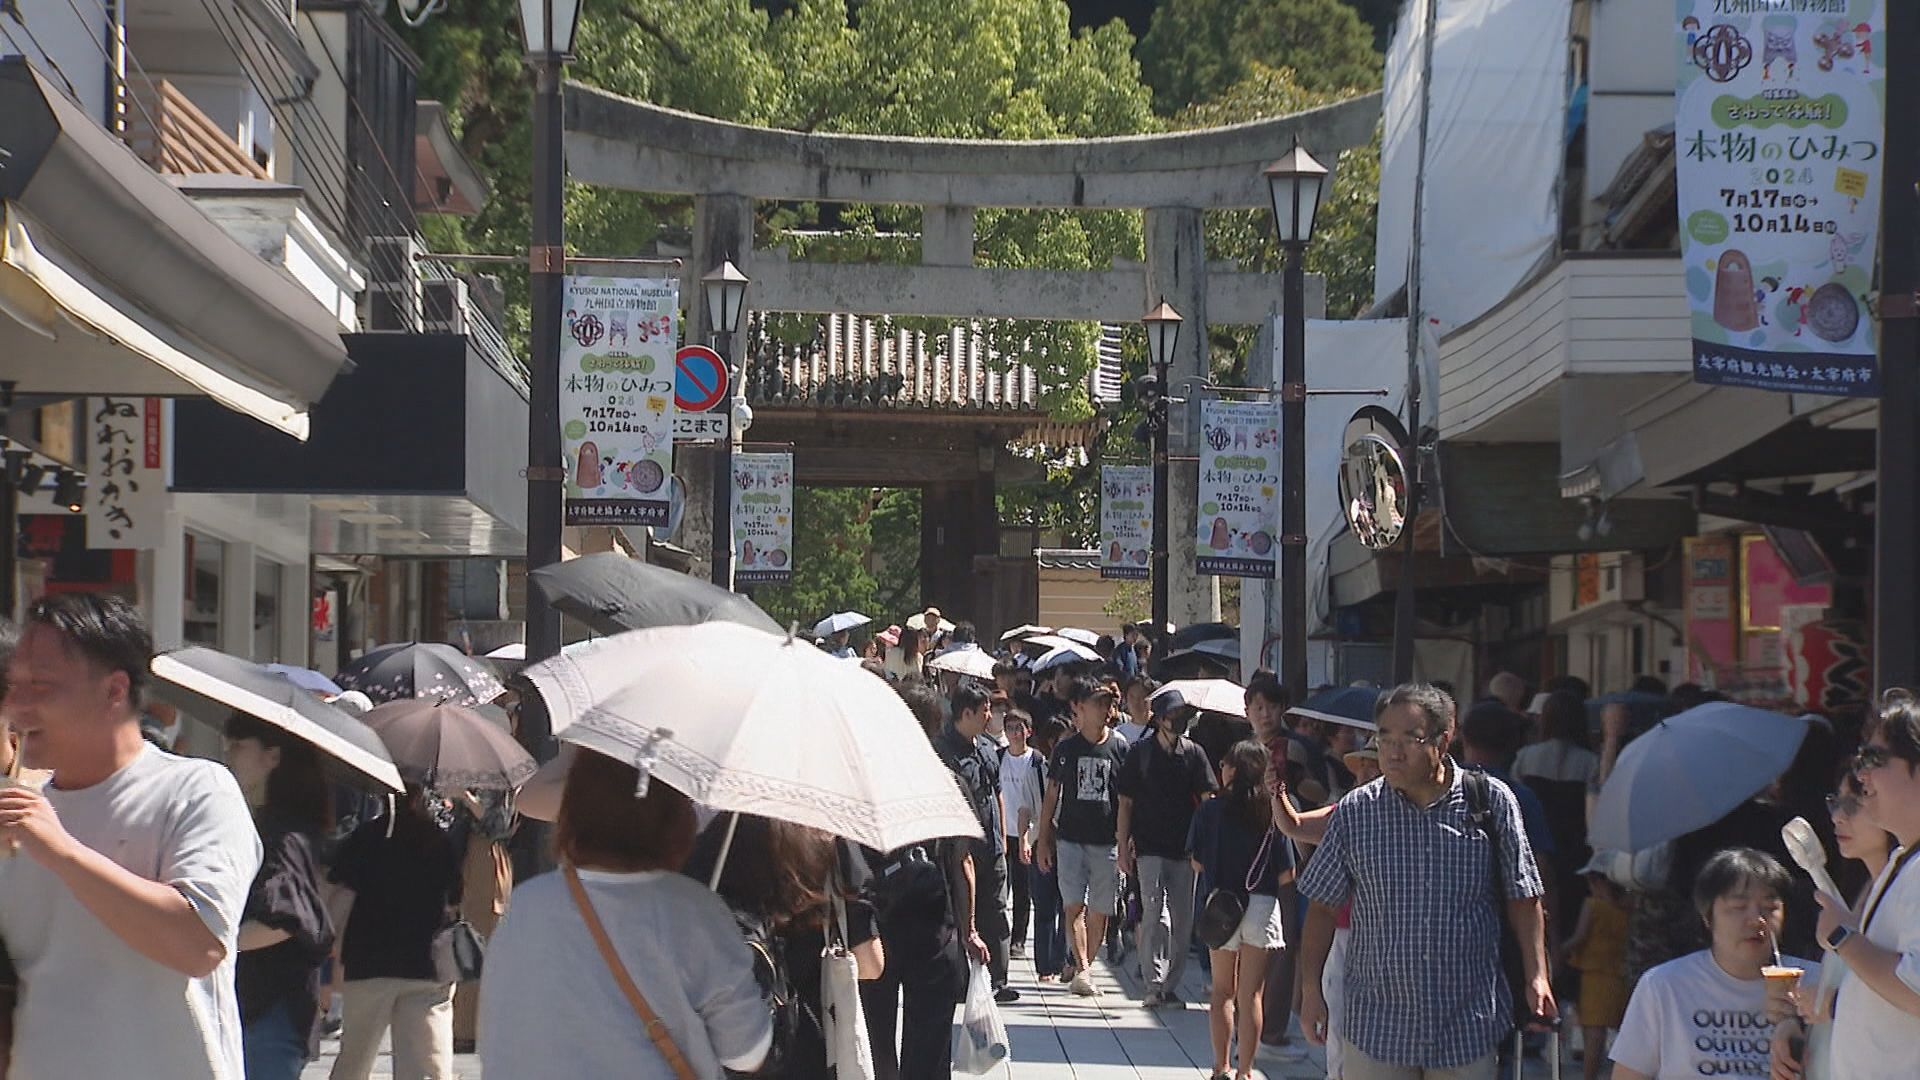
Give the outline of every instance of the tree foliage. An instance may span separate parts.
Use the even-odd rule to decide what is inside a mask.
[[[848,609],[876,615],[877,583],[866,565],[873,538],[869,491],[858,488],[798,488],[795,493],[795,520],[796,552],[791,583],[780,586],[754,586],[752,599],[783,625],[798,624],[804,632],[827,614]]]
[[[1344,0],[1162,0],[1138,49],[1144,76],[1153,90],[1155,108],[1166,116],[1211,100],[1249,76],[1256,65],[1295,70],[1297,83],[1306,90],[1326,92],[1376,88],[1380,81],[1380,59],[1371,30]]]

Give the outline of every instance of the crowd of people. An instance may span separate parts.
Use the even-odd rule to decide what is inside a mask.
[[[1893,690],[1863,723],[1814,717],[1791,768],[1717,821],[1644,852],[1593,851],[1588,835],[1597,797],[1636,736],[1713,694],[1649,684],[1595,703],[1577,679],[1531,688],[1504,672],[1463,709],[1449,687],[1417,682],[1377,691],[1370,717],[1318,713],[1268,671],[1253,671],[1229,705],[1156,680],[1153,636],[1133,626],[1081,648],[1024,649],[1021,637],[988,644],[931,608],[855,643],[843,632],[819,643],[892,684],[978,819],[981,835],[878,851],[788,821],[712,813],[625,761],[570,746],[516,797],[415,784],[382,805],[341,790],[310,743],[241,712],[225,718],[224,764],[167,752],[143,728],[152,644],[136,611],[115,598],[73,594],[36,601],[19,629],[0,629],[0,1078],[108,1076],[292,1078],[301,1072],[334,1014],[343,1038],[333,1077],[359,1080],[390,1034],[395,1075],[440,1080],[470,1037],[489,1077],[580,1075],[936,1078],[952,1074],[955,1010],[974,988],[1008,1005],[1029,985],[1099,999],[1099,966],[1137,973],[1143,1008],[1180,1010],[1188,965],[1204,967],[1214,1080],[1249,1080],[1264,1046],[1298,1058],[1290,1027],[1325,1048],[1329,1080],[1492,1077],[1503,1058],[1540,1050],[1514,1033],[1577,1027],[1585,1075],[1664,1080],[1713,1074],[1883,1080],[1920,1075],[1920,873],[1908,869],[1920,838],[1920,698]],[[520,817],[549,819],[558,868],[513,886],[503,848]],[[1820,888],[1794,862],[1780,828],[1797,816],[1813,822],[1837,884]],[[449,931],[473,925],[487,944],[481,972],[459,961]],[[511,680],[505,704],[537,691]]]

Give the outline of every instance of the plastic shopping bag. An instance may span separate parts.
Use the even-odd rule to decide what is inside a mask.
[[[960,1024],[956,1026],[953,1038],[953,1066],[955,1071],[975,1075],[982,1075],[993,1070],[1009,1057],[1008,1036],[993,999],[993,991],[987,969],[976,960],[971,962],[969,985]]]

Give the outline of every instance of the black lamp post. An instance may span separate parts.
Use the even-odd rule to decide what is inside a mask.
[[[1328,170],[1296,142],[1289,153],[1263,170],[1270,188],[1277,238],[1284,251],[1281,404],[1282,453],[1281,554],[1278,584],[1282,600],[1280,678],[1296,702],[1304,697],[1307,686],[1306,640],[1307,628],[1305,409],[1306,405],[1304,252],[1312,237],[1314,222]]]
[[[728,259],[701,278],[709,328],[727,374],[729,389],[709,411],[732,419],[734,397],[739,391],[738,373],[733,370],[731,340],[739,324],[749,279]],[[729,423],[728,433],[720,439],[713,454],[712,495],[711,580],[715,585],[732,588],[731,496],[734,434]]]
[[[1152,547],[1152,635],[1156,656],[1160,654],[1170,618],[1169,459],[1169,409],[1168,394],[1171,366],[1183,319],[1164,299],[1142,318],[1147,334],[1153,374],[1136,385],[1136,394],[1147,416],[1146,422],[1151,433],[1154,504]]]
[[[532,122],[531,217],[529,260],[531,359],[527,472],[527,570],[560,562],[564,473],[559,415],[559,357],[565,269],[561,76],[572,49],[582,0],[518,0],[526,59],[535,76]],[[537,589],[528,588],[526,602],[526,657],[530,663],[559,654],[562,622]],[[523,708],[520,740],[542,758],[549,756],[550,728],[545,709]]]

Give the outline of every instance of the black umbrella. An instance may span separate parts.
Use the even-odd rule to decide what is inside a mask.
[[[484,791],[510,790],[524,784],[538,770],[535,762],[503,727],[469,707],[425,699],[396,700],[377,706],[364,718],[389,750],[403,777],[450,795],[461,790]]]
[[[161,681],[155,687],[158,695],[176,706],[204,716],[233,709],[261,719],[314,746],[352,776],[394,791],[402,790],[401,778],[389,753],[375,731],[348,712],[325,703],[283,675],[239,657],[203,647],[189,647],[155,656],[149,667]]]
[[[613,552],[605,552],[556,563],[534,570],[529,576],[533,584],[556,610],[576,618],[600,634],[611,635],[633,630],[672,625],[691,625],[724,620],[782,635],[787,631],[748,598],[696,578]]]
[[[414,698],[465,705],[485,704],[500,696],[506,687],[482,659],[469,657],[448,644],[411,642],[380,646],[361,656],[340,673],[336,680],[346,688],[362,692],[377,704]]]

